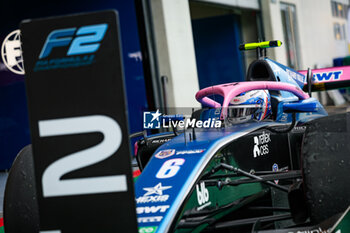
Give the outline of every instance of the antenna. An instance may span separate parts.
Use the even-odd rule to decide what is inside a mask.
[[[184,138],[185,146],[187,146],[186,133],[186,128],[184,128]]]
[[[262,58],[266,57],[266,48],[280,47],[282,44],[283,43],[279,40],[274,40],[276,41],[266,41],[255,43],[250,43],[242,44],[239,46],[239,50],[244,51],[256,49],[257,55],[257,59],[264,59]]]

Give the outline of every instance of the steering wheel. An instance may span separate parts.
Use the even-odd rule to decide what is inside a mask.
[[[201,90],[196,93],[196,99],[201,103],[206,106],[216,108],[222,107],[223,109],[220,118],[222,121],[227,115],[227,108],[231,100],[238,95],[244,92],[255,90],[268,90],[287,91],[297,96],[299,100],[302,100],[310,98],[309,95],[304,92],[297,86],[287,83],[268,81],[251,81],[247,82],[238,82],[232,83],[213,86],[205,88]],[[222,105],[214,100],[208,97],[208,96],[212,95],[219,95],[225,97]]]

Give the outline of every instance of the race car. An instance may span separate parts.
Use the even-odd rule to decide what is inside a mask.
[[[245,82],[236,82],[208,87],[199,91],[195,97],[204,107],[192,112],[191,117],[177,116],[159,116],[157,110],[155,118],[159,117],[160,122],[172,122],[172,125],[185,125],[181,131],[175,126],[172,131],[143,136],[135,145],[136,160],[141,173],[135,178],[135,198],[139,233],[164,232],[290,232],[350,232],[349,223],[350,188],[346,178],[350,175],[349,136],[348,113],[329,116],[321,104],[311,96],[312,91],[323,90],[348,86],[350,78],[349,67],[339,67],[326,70],[314,70],[315,76],[310,70],[298,72],[266,57],[266,48],[281,46],[280,40],[240,45],[241,50],[257,49],[258,59],[250,64]],[[27,147],[19,153],[10,173],[5,195],[5,229],[14,229],[19,223],[26,226],[27,232],[35,232],[39,229],[37,207],[35,201],[35,186],[33,179],[26,179],[21,191],[14,185],[24,171],[30,173],[32,161],[31,148]],[[30,218],[17,219],[15,212],[22,209]],[[6,203],[22,203],[22,207],[7,206]],[[15,197],[14,192],[21,193]],[[23,209],[23,203],[28,207]]]
[[[205,108],[193,112],[191,120],[218,120],[222,122],[222,128],[199,128],[193,127],[180,133],[172,132],[147,136],[137,143],[137,160],[142,172],[135,184],[139,232],[296,232],[301,229],[306,230],[318,229],[315,225],[347,209],[350,203],[346,177],[350,161],[348,143],[349,138],[346,121],[350,119],[348,113],[330,117],[320,103],[301,89],[312,90],[321,84],[312,79],[310,72],[306,77],[302,74],[265,57],[260,57],[249,66],[246,82],[237,82],[213,86],[200,90],[195,97]],[[281,45],[279,41],[242,45],[241,49],[257,49],[260,55],[264,53],[264,48]],[[343,77],[334,77],[334,82],[329,77],[323,85],[338,81],[347,82]],[[337,75],[340,69],[345,74],[341,67],[332,71]],[[318,72],[314,79],[322,77]],[[328,230],[330,226],[322,229]]]

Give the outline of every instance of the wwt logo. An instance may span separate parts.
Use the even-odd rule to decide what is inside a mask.
[[[335,80],[339,80],[342,74],[343,74],[342,70],[337,71],[329,72],[315,73],[313,76],[313,81],[316,82],[328,81]]]

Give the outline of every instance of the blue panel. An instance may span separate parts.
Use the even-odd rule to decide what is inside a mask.
[[[317,102],[301,101],[297,101],[299,102],[285,103],[283,105],[283,111],[286,112],[316,112],[318,111],[318,107]]]
[[[199,79],[199,84],[201,89],[209,86],[237,81],[244,81],[244,67],[241,54],[238,48],[240,43],[241,33],[240,34],[241,29],[238,16],[232,15],[223,16],[215,17],[193,20],[192,23],[196,57],[197,61],[197,67]]]
[[[161,151],[174,151],[173,155],[165,158],[165,159],[154,156],[152,157],[136,182],[135,187],[136,204],[139,209],[146,208],[153,205],[164,207],[163,211],[158,211],[155,221],[141,221],[145,218],[154,217],[148,213],[138,212],[139,227],[145,227],[152,226],[157,227],[156,233],[165,232],[169,224],[173,222],[176,215],[184,201],[183,199],[188,195],[195,182],[209,161],[217,151],[223,144],[241,136],[242,132],[250,132],[271,124],[270,122],[253,123],[241,124],[232,126],[229,130],[222,128],[217,130],[207,131],[197,131],[197,140],[184,142],[184,135],[180,135],[159,147],[154,154],[156,154]],[[174,167],[167,169],[176,171],[166,177],[160,176],[162,168],[167,167],[166,164]],[[186,154],[177,152],[193,152]],[[189,137],[188,132],[186,137]]]
[[[129,129],[130,133],[142,131],[142,113],[148,106],[146,98],[146,90],[144,80],[142,64],[140,57],[140,47],[134,1],[113,0],[109,0],[101,2],[96,1],[82,0],[71,1],[65,0],[55,0],[51,1],[37,0],[21,1],[19,7],[18,2],[10,1],[5,1],[2,8],[7,10],[0,13],[0,21],[5,23],[0,24],[0,42],[2,42],[6,35],[19,27],[19,23],[24,19],[45,17],[91,11],[111,9],[117,10],[119,14],[124,68],[128,111]],[[12,74],[3,67],[0,59],[0,166],[0,170],[10,168],[13,160],[20,149],[25,145],[30,143],[29,129],[28,124],[28,117],[23,77]]]

